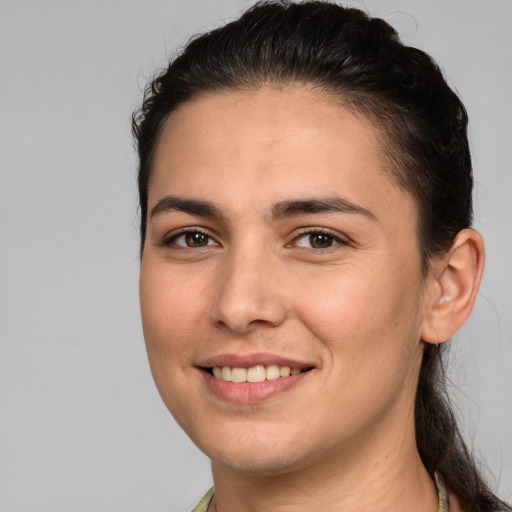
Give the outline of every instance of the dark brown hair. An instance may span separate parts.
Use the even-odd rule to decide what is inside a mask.
[[[138,182],[140,198],[141,230],[141,255],[143,250],[146,232],[148,187],[155,150],[165,122],[179,106],[203,93],[233,89],[255,89],[265,86],[307,85],[330,95],[350,109],[371,119],[381,131],[393,178],[416,199],[419,212],[418,241],[425,273],[432,257],[449,250],[457,233],[472,224],[472,169],[467,137],[467,113],[457,95],[450,89],[436,63],[424,52],[402,44],[395,30],[383,20],[371,17],[360,10],[342,7],[331,2],[303,2],[270,1],[258,3],[235,21],[191,40],[184,50],[147,88],[142,106],[133,116],[133,132],[137,142],[140,162]],[[447,485],[467,512],[512,510],[489,490],[461,436],[447,397],[440,348],[426,343],[416,398],[415,415],[417,445],[425,467],[432,476],[437,470],[444,475]]]

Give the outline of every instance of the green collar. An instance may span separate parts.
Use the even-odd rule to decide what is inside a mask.
[[[444,479],[441,474],[436,472],[434,476],[439,499],[438,512],[449,512],[449,506],[448,495]],[[212,487],[202,499],[199,503],[191,512],[207,512],[209,506],[213,498],[214,494],[214,487]]]

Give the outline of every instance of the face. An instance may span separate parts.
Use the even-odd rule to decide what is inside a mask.
[[[158,144],[149,190],[147,237],[143,255],[140,286],[143,326],[152,373],[163,400],[185,432],[215,463],[239,471],[276,473],[332,460],[344,461],[360,453],[395,446],[414,434],[412,410],[422,352],[420,333],[424,318],[424,287],[416,235],[417,213],[413,199],[391,181],[377,131],[366,119],[354,115],[331,99],[303,88],[217,93],[194,100],[173,113]]]

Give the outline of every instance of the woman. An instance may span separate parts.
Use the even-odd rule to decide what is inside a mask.
[[[211,459],[215,486],[195,509],[219,512],[300,510],[359,511],[477,511],[512,510],[489,491],[463,442],[445,396],[441,357],[444,344],[469,317],[483,272],[484,251],[481,236],[470,228],[472,180],[465,109],[426,53],[401,45],[394,30],[382,20],[326,2],[291,3],[273,2],[256,5],[236,21],[193,40],[167,70],[153,81],[133,125],[140,156],[139,188],[141,211],[141,303],[144,331],[152,372],[163,400],[185,432]]]

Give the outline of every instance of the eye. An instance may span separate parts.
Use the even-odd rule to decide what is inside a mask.
[[[202,247],[218,245],[218,243],[208,234],[198,230],[192,230],[188,231],[182,232],[172,236],[165,241],[165,245],[176,245],[181,247],[192,248],[198,248]]]
[[[318,249],[327,249],[339,244],[348,245],[347,241],[332,233],[327,231],[318,230],[316,231],[312,231],[304,232],[294,240],[293,245],[299,247]]]

